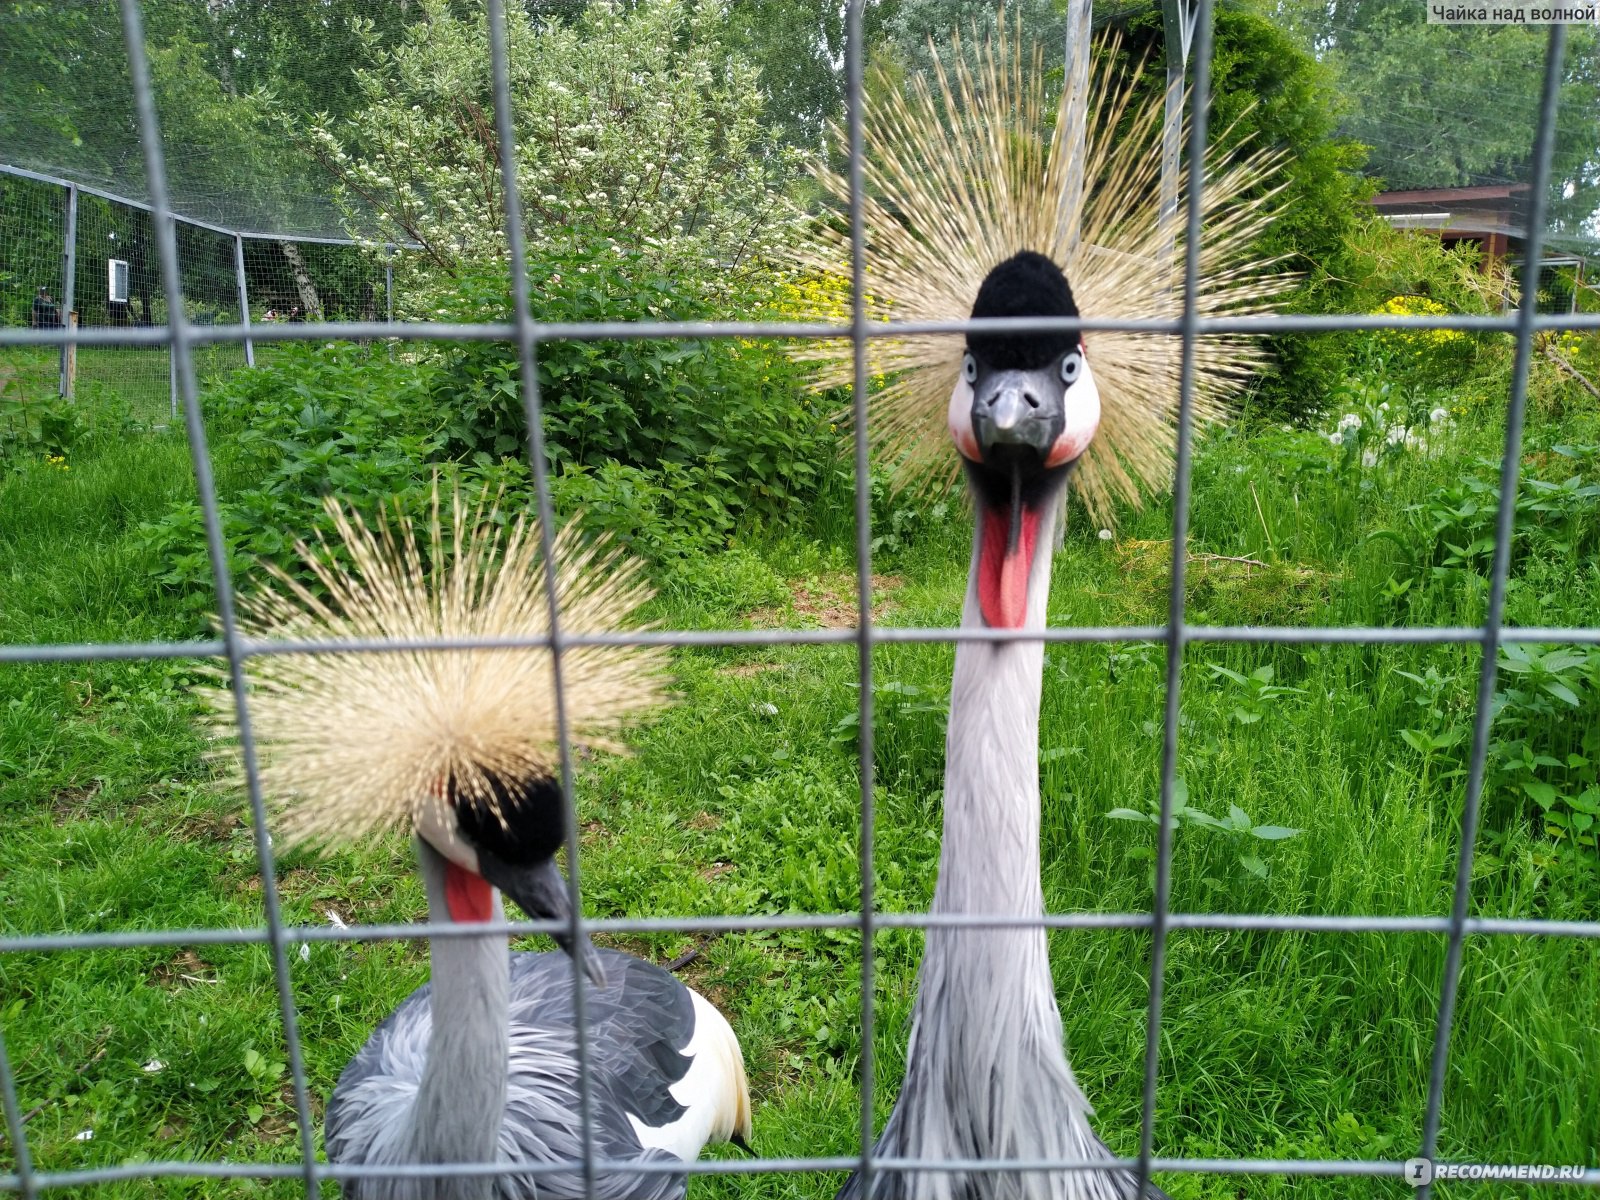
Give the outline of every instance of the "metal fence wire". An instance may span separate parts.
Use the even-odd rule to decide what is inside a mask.
[[[168,297],[164,291],[153,205],[118,193],[0,162],[0,208],[20,217],[0,235],[0,326],[63,327],[120,331],[117,338],[80,338],[49,361],[14,368],[9,384],[26,400],[54,394],[80,401],[92,415],[111,390],[127,405],[129,417],[146,427],[162,427],[179,417],[179,393],[174,354],[166,334]],[[187,216],[174,216],[185,318],[192,328],[243,326],[245,336],[193,343],[191,362],[196,376],[210,383],[237,367],[265,365],[271,357],[257,361],[255,326],[335,320],[394,320],[393,244],[386,245],[381,261],[353,239],[231,229]]]
[[[1435,1158],[1464,941],[1469,936],[1522,935],[1600,938],[1600,921],[1469,918],[1469,898],[1499,650],[1509,642],[1600,643],[1600,628],[1502,627],[1531,355],[1540,330],[1600,328],[1600,314],[1539,314],[1536,281],[1525,278],[1520,309],[1503,317],[1285,316],[1202,319],[1197,316],[1198,254],[1185,256],[1182,317],[1175,321],[1020,318],[921,324],[868,322],[863,302],[862,103],[862,4],[848,5],[846,58],[854,295],[849,326],[728,322],[541,324],[531,314],[511,133],[504,0],[488,0],[496,124],[503,172],[515,308],[511,324],[407,324],[407,339],[513,341],[519,350],[524,404],[549,585],[550,631],[546,638],[408,642],[263,643],[240,634],[221,535],[217,495],[196,386],[196,353],[201,347],[255,342],[379,338],[396,334],[395,326],[375,321],[200,325],[188,317],[138,0],[120,0],[148,177],[168,324],[150,329],[0,329],[0,345],[169,346],[205,524],[220,614],[220,638],[184,643],[0,645],[0,663],[224,656],[232,674],[265,911],[263,927],[5,936],[0,952],[45,952],[135,946],[266,943],[272,954],[302,1151],[298,1163],[157,1161],[48,1173],[32,1166],[15,1081],[0,1030],[0,1095],[16,1165],[0,1188],[25,1195],[92,1184],[152,1177],[302,1179],[308,1196],[318,1196],[323,1180],[408,1176],[532,1174],[580,1169],[592,1187],[597,1172],[721,1174],[836,1171],[1081,1171],[1106,1168],[1105,1161],[922,1161],[874,1157],[873,1146],[873,934],[878,929],[1021,925],[1061,929],[1149,929],[1152,935],[1139,1154],[1119,1162],[1144,1180],[1153,1172],[1296,1176],[1402,1176],[1402,1160],[1170,1158],[1152,1153],[1168,933],[1196,929],[1444,935],[1447,940],[1419,1156]],[[739,646],[854,642],[859,657],[860,912],[772,916],[592,919],[581,915],[578,841],[568,840],[573,917],[562,933],[854,929],[861,933],[860,1149],[854,1156],[645,1164],[597,1161],[587,1135],[583,1163],[356,1166],[319,1162],[286,948],[291,941],[374,941],[450,935],[452,926],[404,925],[290,928],[283,923],[256,764],[243,667],[250,656],[322,649],[393,650],[519,645],[549,647],[557,666],[558,709],[562,650],[583,645]],[[882,643],[1041,638],[1039,632],[951,628],[875,628],[871,621],[866,341],[911,332],[1137,330],[1177,335],[1182,341],[1181,397],[1172,544],[1186,544],[1193,444],[1191,416],[1197,336],[1209,333],[1451,328],[1512,333],[1516,346],[1506,426],[1490,590],[1482,626],[1405,628],[1206,626],[1185,621],[1185,555],[1173,554],[1165,625],[1047,629],[1043,641],[1109,643],[1160,640],[1167,652],[1155,897],[1152,912],[1061,914],[1022,919],[878,913],[873,904],[873,647]],[[541,343],[565,339],[845,336],[854,342],[857,624],[853,629],[567,634],[558,625],[549,542],[552,511],[535,362]],[[1173,913],[1170,908],[1181,664],[1186,645],[1197,642],[1393,644],[1475,643],[1482,652],[1453,900],[1447,917],[1405,917]],[[1534,156],[1525,264],[1540,263],[1565,27],[1550,28]],[[1189,141],[1188,246],[1198,246],[1208,110],[1195,104]],[[1213,0],[1197,0],[1194,96],[1208,95]],[[558,712],[563,780],[571,797],[572,759],[564,712]],[[553,932],[554,923],[523,921],[457,931]],[[1600,1187],[1600,1169],[1589,1168],[1564,1181]],[[585,975],[574,971],[581,1023]],[[587,1117],[589,1080],[583,1072],[583,1107]]]

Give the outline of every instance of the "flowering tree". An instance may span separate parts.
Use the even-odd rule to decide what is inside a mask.
[[[597,0],[571,22],[534,19],[523,5],[511,5],[508,46],[518,182],[530,247],[578,230],[601,234],[709,287],[738,276],[779,238],[794,216],[780,189],[794,164],[763,124],[763,101],[755,70],[717,40],[718,5],[649,0],[625,7]],[[503,259],[507,252],[486,24],[482,14],[464,20],[443,0],[424,0],[421,16],[392,51],[367,41],[368,65],[356,72],[366,105],[345,121],[315,120],[307,132],[314,151],[332,173],[351,228],[375,245],[388,241],[417,243],[409,262],[426,274],[454,277],[461,267]]]

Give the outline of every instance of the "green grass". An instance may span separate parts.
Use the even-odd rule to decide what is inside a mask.
[[[1449,911],[1463,790],[1446,757],[1424,761],[1398,733],[1424,724],[1411,674],[1439,673],[1441,712],[1467,720],[1479,663],[1473,647],[1195,646],[1184,664],[1180,771],[1196,808],[1304,831],[1256,846],[1269,877],[1246,870],[1229,835],[1192,825],[1176,832],[1172,905],[1181,911],[1437,915]],[[595,762],[580,777],[586,900],[592,915],[852,910],[858,904],[854,652],[846,646],[681,652],[682,704],[640,735],[634,758]],[[0,667],[0,925],[13,932],[252,925],[263,919],[249,823],[204,761],[188,694],[194,665],[176,661]],[[1189,932],[1170,937],[1156,1147],[1161,1155],[1406,1158],[1420,1139],[1444,945],[1436,935]],[[7,955],[0,959],[0,1010],[36,1165],[54,1171],[148,1157],[292,1160],[298,1153],[269,955],[257,945]],[[1497,451],[1497,413],[1474,412],[1446,453],[1369,476],[1371,488],[1312,469],[1332,453],[1315,435],[1260,429],[1210,440],[1196,465],[1189,617],[1200,622],[1430,624],[1475,620],[1484,594],[1469,571],[1424,572],[1397,594],[1405,555],[1378,531]],[[1597,1164],[1600,947],[1583,939],[1481,938],[1468,941],[1443,1116],[1442,1155],[1475,1160]],[[159,590],[137,526],[193,492],[186,447],[171,433],[89,448],[64,470],[37,464],[0,479],[0,642],[123,640],[198,634],[189,610]],[[1046,665],[1042,749],[1046,902],[1056,911],[1137,911],[1151,904],[1153,826],[1107,817],[1156,799],[1164,660],[1161,646],[1053,646]],[[750,1061],[758,1151],[775,1156],[851,1153],[856,1125],[860,939],[851,931],[734,934],[711,941],[685,973],[730,1015]],[[950,646],[879,648],[877,897],[888,912],[924,909],[934,884]],[[1136,1151],[1150,937],[1138,930],[1053,933],[1052,958],[1073,1063],[1114,1149]],[[851,553],[843,536],[732,550],[676,577],[655,613],[666,627],[818,623],[849,611]],[[344,1063],[381,1018],[427,975],[420,945],[319,943],[290,955],[316,1112]],[[1054,571],[1055,623],[1159,622],[1164,614],[1170,513],[1157,508],[1102,541],[1077,512]],[[1471,901],[1475,914],[1594,919],[1600,912],[1596,872],[1554,853],[1523,802],[1490,795]],[[365,853],[278,863],[287,919],[311,924],[419,920],[424,902],[401,843]],[[964,586],[967,536],[959,507],[881,563],[881,619],[899,625],[955,623]],[[1600,619],[1600,573],[1578,536],[1528,543],[1509,601],[1512,622],[1575,625]],[[878,1117],[898,1089],[921,937],[897,930],[878,937]],[[1176,1197],[1405,1195],[1401,1183],[1182,1176],[1162,1180]],[[694,1182],[696,1195],[831,1196],[833,1179],[762,1176]],[[102,1187],[107,1196],[295,1194],[294,1184],[164,1181]],[[1210,663],[1245,676],[1268,664],[1285,692],[1254,700]],[[624,939],[632,951],[664,960],[694,943],[687,935]],[[1530,444],[1597,439],[1592,424],[1530,429]],[[1530,471],[1559,481],[1567,464],[1530,460]],[[1592,456],[1571,470],[1595,482]]]
[[[108,411],[147,427],[163,427],[172,421],[172,396],[168,351],[163,347],[86,346],[78,348],[75,387],[76,401],[87,423]],[[60,356],[56,348],[8,347],[0,350],[0,389],[25,406],[54,404],[60,393]],[[196,376],[202,380],[215,379],[244,364],[243,351],[237,345],[197,346],[194,351]],[[269,358],[273,348],[262,347]]]

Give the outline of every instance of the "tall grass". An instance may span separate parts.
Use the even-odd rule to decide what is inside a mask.
[[[1475,646],[1198,645],[1184,661],[1180,772],[1195,810],[1300,832],[1271,842],[1187,822],[1176,832],[1172,905],[1182,911],[1437,915],[1449,911],[1464,785],[1449,756],[1421,756],[1399,734],[1421,724],[1419,678],[1435,671],[1437,705],[1464,720],[1480,666]],[[592,762],[579,780],[587,905],[594,915],[853,910],[858,905],[855,651],[847,646],[680,652],[682,704],[642,734],[634,758]],[[1445,945],[1436,935],[1183,932],[1170,937],[1156,1149],[1162,1155],[1407,1158],[1420,1138]],[[0,924],[20,932],[248,925],[262,920],[253,849],[238,806],[202,761],[183,661],[8,666],[0,670]],[[60,1169],[139,1158],[292,1159],[297,1152],[269,959],[260,946],[194,946],[0,957],[0,1009],[38,1166]],[[1405,548],[1408,515],[1498,456],[1498,414],[1464,418],[1442,451],[1371,471],[1329,472],[1333,449],[1312,433],[1253,427],[1210,439],[1196,464],[1188,616],[1200,623],[1460,623],[1482,615],[1481,571],[1436,571]],[[1583,939],[1475,938],[1468,943],[1446,1095],[1441,1153],[1449,1158],[1597,1164],[1600,947]],[[94,448],[62,469],[40,465],[0,480],[0,640],[130,640],[195,634],[193,619],[162,587],[137,527],[192,491],[186,447],[171,434]],[[1046,902],[1053,911],[1142,911],[1152,902],[1154,826],[1108,814],[1148,808],[1158,789],[1164,648],[1056,645],[1047,654],[1041,752]],[[757,1103],[755,1147],[768,1156],[852,1153],[856,1127],[860,938],[852,931],[785,931],[713,938],[684,973],[727,1011],[746,1047]],[[877,895],[885,911],[924,909],[937,862],[949,646],[879,647]],[[1053,933],[1051,951],[1072,1060],[1113,1149],[1136,1150],[1150,938],[1143,930]],[[853,592],[846,496],[800,536],[708,557],[703,571],[675,573],[656,614],[667,628],[848,621]],[[291,954],[313,1095],[319,1104],[370,1029],[427,975],[422,946],[317,943]],[[1171,513],[1160,507],[1127,518],[1109,541],[1075,515],[1055,568],[1051,621],[1087,625],[1161,621],[1165,611]],[[1470,905],[1480,915],[1595,918],[1600,890],[1591,865],[1556,855],[1527,804],[1489,803]],[[287,918],[298,923],[414,920],[425,909],[404,845],[279,865]],[[922,512],[880,556],[879,619],[901,625],[957,622],[970,534],[959,502],[938,519]],[[1509,602],[1513,621],[1595,624],[1600,580],[1581,531],[1526,543]],[[893,930],[878,935],[876,1100],[880,1122],[898,1089],[921,935]],[[1400,1194],[1401,1184],[1182,1176],[1161,1181],[1176,1196]],[[1595,458],[1539,460],[1550,444],[1597,440],[1592,420],[1530,429],[1530,474],[1595,476]],[[811,1175],[695,1181],[697,1195],[822,1196],[836,1181]],[[105,1196],[292,1194],[296,1185],[171,1181],[108,1186]],[[696,944],[686,935],[621,939],[634,952],[663,959]]]

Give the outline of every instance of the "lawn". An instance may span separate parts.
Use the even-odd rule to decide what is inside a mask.
[[[125,420],[149,427],[163,427],[172,420],[172,398],[168,351],[163,347],[87,346],[78,348],[75,381],[75,399],[84,420],[89,423],[108,419]],[[54,403],[60,392],[60,355],[57,349],[11,346],[0,349],[0,439],[9,424],[21,425],[28,412]],[[196,373],[203,381],[219,378],[243,362],[242,352],[236,345],[220,344],[195,348]],[[269,360],[273,349],[263,347]]]
[[[1246,646],[1194,644],[1183,666],[1181,774],[1196,811],[1300,832],[1271,842],[1190,818],[1176,830],[1172,904],[1177,911],[1439,916],[1450,909],[1478,652],[1474,646]],[[586,906],[592,915],[753,914],[854,910],[858,901],[853,647],[679,651],[680,704],[640,734],[635,756],[588,763],[579,778]],[[195,664],[173,659],[0,667],[0,925],[8,933],[244,926],[263,920],[254,848],[240,801],[204,761],[191,698]],[[1187,1156],[1407,1158],[1420,1139],[1445,945],[1437,935],[1187,932],[1170,937],[1155,1152]],[[56,1171],[139,1159],[293,1160],[298,1152],[274,982],[264,946],[218,946],[0,955],[0,1011],[36,1167]],[[1368,467],[1317,433],[1253,421],[1205,441],[1195,469],[1188,614],[1199,623],[1468,623],[1481,616],[1503,404],[1468,404],[1448,433]],[[193,610],[155,582],[163,567],[138,527],[194,493],[186,445],[171,430],[93,442],[65,464],[30,463],[0,478],[0,643],[198,636]],[[1444,1158],[1597,1165],[1600,943],[1578,938],[1478,937],[1467,942],[1440,1141]],[[1164,657],[1161,645],[1055,646],[1047,653],[1042,738],[1046,901],[1053,912],[1136,912],[1151,905],[1154,827],[1112,810],[1146,810],[1157,798]],[[1583,791],[1600,755],[1600,653],[1540,647],[1505,668],[1470,909],[1480,916],[1597,919],[1600,877]],[[857,1105],[859,937],[848,931],[731,934],[708,941],[683,974],[726,1011],[744,1044],[756,1103],[754,1147],[769,1157],[852,1153]],[[950,646],[898,645],[878,649],[876,897],[884,912],[924,910],[934,882]],[[1600,620],[1600,429],[1593,416],[1546,417],[1531,420],[1509,622],[1570,627]],[[1053,965],[1073,1063],[1113,1150],[1136,1153],[1150,938],[1142,930],[1052,933]],[[835,531],[737,547],[673,577],[652,613],[668,629],[849,623],[853,592],[849,539]],[[422,945],[317,943],[292,948],[293,983],[316,1114],[342,1066],[381,1018],[427,975]],[[1075,625],[1160,622],[1165,612],[1171,512],[1159,505],[1103,535],[1076,510],[1055,567],[1051,622]],[[955,624],[966,579],[967,515],[958,505],[912,511],[880,548],[877,618],[892,625]],[[278,861],[286,918],[306,924],[420,920],[425,904],[399,841],[366,853]],[[879,1124],[898,1088],[921,938],[897,930],[879,935],[876,997]],[[1160,1181],[1177,1197],[1406,1195],[1401,1182],[1178,1176]],[[696,1196],[829,1196],[835,1179],[763,1175],[694,1182]],[[102,1196],[297,1194],[298,1184],[175,1180],[103,1186]],[[621,939],[632,951],[665,962],[700,942],[677,935]],[[1500,1194],[1458,1183],[1447,1194]]]

